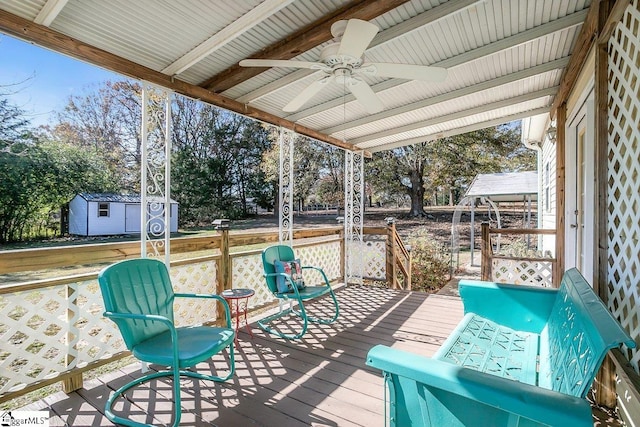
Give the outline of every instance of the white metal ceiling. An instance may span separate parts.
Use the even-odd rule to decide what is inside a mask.
[[[372,20],[381,30],[364,55],[371,61],[443,66],[450,71],[444,83],[414,82],[396,79],[366,78],[385,106],[381,113],[370,115],[339,84],[327,88],[296,113],[284,113],[281,108],[320,75],[309,70],[270,69],[223,92],[225,96],[373,151],[457,133],[539,113],[549,109],[591,0],[452,0],[448,2],[435,0],[412,0]],[[51,16],[51,29],[157,71],[161,71],[263,3],[271,3],[277,12],[251,23],[235,38],[181,72],[175,77],[193,84],[199,84],[307,25],[347,5],[348,0],[109,0],[0,0],[0,8],[33,22],[44,7],[62,6],[60,12]],[[318,58],[322,45],[299,54],[295,59],[314,61]],[[443,17],[439,11],[473,3]]]

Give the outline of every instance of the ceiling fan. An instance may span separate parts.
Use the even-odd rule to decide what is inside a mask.
[[[369,22],[357,19],[336,21],[331,27],[331,32],[334,37],[334,42],[324,47],[317,62],[289,60],[247,59],[240,61],[239,65],[245,67],[285,67],[317,70],[322,71],[325,75],[308,86],[288,103],[282,110],[286,112],[294,112],[298,110],[324,88],[333,82],[343,85],[352,93],[370,115],[382,111],[384,105],[372,89],[360,76],[365,75],[437,82],[444,81],[447,74],[446,69],[442,68],[408,64],[382,63],[366,62],[363,54],[379,30],[377,26]]]

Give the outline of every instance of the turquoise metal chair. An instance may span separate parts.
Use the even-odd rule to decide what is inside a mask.
[[[276,245],[264,249],[262,253],[262,260],[267,287],[272,294],[280,300],[280,311],[257,322],[259,327],[269,333],[288,339],[299,339],[306,333],[309,323],[331,324],[336,321],[339,315],[339,305],[326,275],[321,268],[312,266],[302,266],[302,270],[309,269],[319,271],[325,284],[321,286],[308,286],[301,290],[297,288],[290,276],[284,273],[277,273],[274,264],[276,260],[283,261],[292,261],[296,260],[293,249],[287,245]],[[327,294],[333,299],[334,315],[330,318],[318,318],[307,315],[304,302],[320,297]],[[302,330],[295,334],[287,334],[279,331],[269,326],[275,320],[292,313],[302,318]],[[282,276],[291,283],[292,292],[279,292],[277,286],[277,276]],[[282,308],[282,302],[298,302],[298,310],[290,308],[283,310]]]
[[[171,369],[151,373],[120,387],[108,400],[105,406],[105,416],[115,423],[130,426],[146,426],[146,425],[115,415],[112,410],[113,402],[128,390],[144,382],[161,377],[173,377],[174,410],[173,427],[178,425],[181,417],[180,376],[186,376],[204,380],[225,381],[233,375],[235,370],[234,351],[234,332],[231,326],[229,307],[223,298],[217,295],[174,293],[166,266],[161,261],[154,259],[134,259],[120,262],[107,267],[99,273],[98,279],[106,310],[104,316],[114,321],[118,327],[127,347],[136,358],[144,362],[166,366]],[[227,328],[205,326],[175,327],[174,322],[173,306],[174,298],[208,298],[220,301],[224,309]],[[188,370],[197,364],[206,360],[229,347],[229,373],[223,377],[207,375]]]

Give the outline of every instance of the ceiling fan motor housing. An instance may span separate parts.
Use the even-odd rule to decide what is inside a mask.
[[[364,61],[364,55],[358,58],[350,55],[343,54],[339,55],[338,52],[340,45],[339,41],[336,43],[332,43],[324,47],[320,55],[320,61],[326,65],[333,68],[338,65],[341,65],[347,67],[356,68],[360,66]]]

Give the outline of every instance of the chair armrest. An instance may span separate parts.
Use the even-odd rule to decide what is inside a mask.
[[[145,320],[150,321],[156,321],[167,324],[171,329],[175,330],[175,327],[172,321],[166,317],[159,315],[144,314],[130,313],[122,313],[105,311],[103,315],[108,318],[117,319]]]
[[[471,312],[510,328],[527,332],[540,333],[546,324],[559,290],[534,286],[506,284],[500,284],[492,282],[468,280],[460,280],[459,285],[459,292],[463,301],[465,314]]]
[[[231,321],[230,310],[227,302],[222,296],[214,294],[206,294],[184,293],[175,293],[174,296],[184,298],[198,298],[211,299],[215,299],[221,302],[225,311],[225,316],[227,327],[231,328]]]
[[[321,274],[326,285],[326,286],[330,287],[330,283],[323,269],[319,267],[315,266],[302,266],[302,269],[310,269],[318,271]]]
[[[441,389],[468,399],[551,426],[587,426],[592,427],[591,408],[586,400],[545,389],[477,371],[384,346],[378,344],[368,352],[366,364],[386,372],[413,380],[426,386]]]

